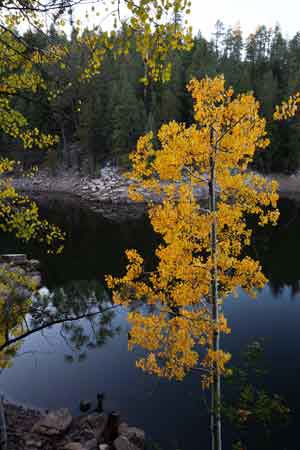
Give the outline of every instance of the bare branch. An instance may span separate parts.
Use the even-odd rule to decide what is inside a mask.
[[[9,336],[6,337],[6,341],[0,347],[0,351],[2,351],[9,346],[14,344],[21,340],[22,340],[35,333],[41,331],[54,325],[55,325],[67,322],[77,321],[81,319],[92,317],[109,311],[120,307],[120,305],[112,305],[102,310],[98,310],[98,311],[71,317],[63,317],[63,318],[42,324],[42,325],[30,330],[23,334],[10,339],[9,340]]]

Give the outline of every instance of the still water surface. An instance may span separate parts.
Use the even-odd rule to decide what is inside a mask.
[[[102,346],[93,348],[83,342],[79,351],[74,353],[72,344],[61,334],[58,326],[44,332],[28,337],[21,347],[12,367],[3,371],[0,378],[0,389],[11,399],[38,407],[51,408],[68,407],[75,414],[79,414],[79,400],[95,400],[97,392],[105,392],[105,409],[120,411],[123,418],[131,424],[145,429],[149,438],[160,445],[163,450],[196,450],[209,448],[208,418],[199,380],[195,375],[190,375],[181,383],[164,381],[144,374],[133,366],[136,355],[127,351],[127,328],[125,311],[118,311],[112,319],[111,328],[116,330],[115,336],[107,338]],[[263,338],[266,354],[265,358],[269,371],[266,381],[266,389],[284,396],[292,411],[289,428],[268,441],[260,439],[252,449],[294,450],[300,448],[297,425],[300,419],[300,262],[300,203],[287,199],[280,202],[281,218],[278,228],[270,227],[256,232],[252,252],[262,263],[269,282],[254,301],[241,293],[238,299],[227,299],[225,310],[233,334],[223,339],[224,347],[234,355],[233,361],[237,363],[240,352],[252,341]],[[146,217],[117,223],[60,199],[51,199],[42,209],[42,213],[54,222],[61,225],[68,235],[63,256],[47,256],[35,246],[24,247],[6,235],[1,236],[1,251],[8,252],[24,251],[31,256],[41,259],[45,285],[50,291],[75,284],[79,288],[96,282],[102,287],[105,273],[120,274],[124,266],[124,248],[136,248],[142,252],[150,267],[153,262],[153,250],[157,239],[153,234]],[[230,448],[231,433],[225,431],[225,449]],[[82,321],[81,325],[86,333],[90,333],[89,323]]]

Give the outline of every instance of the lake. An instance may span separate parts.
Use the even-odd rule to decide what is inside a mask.
[[[202,393],[198,376],[192,373],[182,382],[170,382],[144,374],[134,366],[136,354],[127,352],[127,335],[126,312],[122,310],[115,312],[105,325],[106,331],[96,343],[91,325],[87,320],[83,320],[72,328],[61,329],[60,325],[28,337],[21,346],[11,368],[3,370],[0,377],[0,388],[10,400],[48,409],[67,407],[75,414],[80,414],[79,405],[81,400],[95,401],[97,392],[105,393],[104,407],[108,410],[118,410],[126,421],[145,430],[149,439],[165,450],[196,450],[209,448],[208,418],[206,404],[206,394]],[[265,449],[282,450],[299,448],[297,425],[300,419],[300,262],[300,202],[283,198],[280,202],[281,217],[278,227],[269,227],[255,231],[251,254],[260,260],[269,282],[254,301],[241,292],[238,299],[228,299],[224,307],[233,334],[223,339],[223,347],[233,353],[233,364],[239,364],[241,351],[254,340],[262,340],[265,351],[265,364],[268,368],[268,374],[264,375],[264,389],[282,395],[291,410],[289,427],[282,430],[277,427],[276,432],[266,440],[264,436],[257,436],[256,447],[248,447],[254,450]],[[84,303],[85,295],[98,286],[101,295],[107,296],[104,285],[104,275],[108,273],[116,275],[121,274],[126,262],[123,251],[127,248],[136,248],[142,253],[150,268],[153,263],[153,251],[158,239],[154,236],[146,216],[117,223],[102,215],[90,212],[78,204],[57,198],[49,198],[46,205],[41,205],[42,215],[61,225],[67,233],[65,252],[60,256],[47,256],[37,245],[23,246],[10,236],[1,235],[1,252],[25,252],[31,257],[37,258],[42,262],[43,283],[49,291],[59,293],[63,289],[70,302],[75,291]],[[224,425],[225,449],[229,449],[234,433],[229,426]]]

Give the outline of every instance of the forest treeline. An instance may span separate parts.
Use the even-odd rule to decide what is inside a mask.
[[[105,55],[100,73],[87,82],[80,80],[80,68],[88,57],[86,49],[78,43],[75,32],[68,37],[52,28],[47,34],[40,32],[26,32],[23,37],[31,48],[38,47],[46,48],[54,43],[60,42],[69,49],[65,59],[58,64],[44,65],[42,69],[48,88],[28,96],[26,92],[14,98],[15,105],[21,112],[25,112],[32,126],[60,136],[60,142],[57,149],[46,152],[35,150],[23,153],[17,143],[4,135],[0,136],[1,153],[22,160],[25,164],[40,163],[47,165],[54,173],[60,167],[72,168],[85,173],[95,174],[106,161],[127,165],[128,153],[134,148],[137,138],[142,134],[151,130],[155,133],[162,123],[172,120],[192,123],[192,103],[185,86],[192,77],[202,78],[207,75],[212,77],[218,74],[224,74],[227,84],[232,85],[236,92],[254,91],[268,120],[268,130],[272,141],[268,152],[259,152],[255,159],[254,168],[263,172],[273,172],[292,173],[300,167],[300,118],[294,118],[282,123],[272,121],[272,113],[275,105],[300,88],[300,32],[290,39],[285,38],[279,26],[269,30],[266,26],[259,26],[255,32],[244,39],[240,28],[227,28],[218,20],[210,42],[199,33],[194,39],[194,45],[191,51],[172,51],[172,74],[169,82],[144,84],[140,81],[145,75],[145,66],[133,43],[125,56],[117,58],[113,49]],[[123,37],[120,30],[115,38]]]

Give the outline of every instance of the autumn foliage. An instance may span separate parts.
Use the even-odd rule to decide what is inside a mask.
[[[171,122],[162,126],[158,133],[156,146],[151,132],[139,139],[136,150],[131,154],[132,170],[129,176],[134,182],[131,189],[132,198],[142,200],[145,189],[161,196],[161,202],[149,202],[149,216],[154,230],[162,237],[162,244],[156,249],[157,267],[150,273],[145,273],[142,256],[135,250],[127,250],[128,263],[125,276],[119,278],[107,276],[107,284],[113,291],[114,302],[131,308],[128,317],[131,326],[129,348],[141,347],[147,351],[147,355],[138,361],[137,365],[146,371],[164,377],[180,380],[192,369],[203,370],[203,382],[207,387],[212,381],[212,369],[217,367],[219,373],[224,374],[230,355],[213,344],[216,333],[230,333],[230,329],[222,311],[222,305],[229,295],[238,293],[240,287],[254,297],[258,288],[262,288],[266,282],[259,262],[246,255],[245,248],[251,244],[251,233],[246,220],[249,216],[255,216],[259,225],[275,224],[278,218],[276,184],[248,170],[256,151],[265,151],[269,143],[265,130],[266,121],[259,114],[259,104],[251,93],[235,96],[232,88],[226,89],[224,78],[219,76],[213,79],[192,80],[187,87],[194,100],[194,123],[190,126],[181,123]],[[211,193],[212,180],[216,189],[217,199],[215,208],[200,193]],[[213,287],[217,287],[217,301],[218,317],[213,313]],[[216,232],[215,247],[212,241],[214,225]]]

